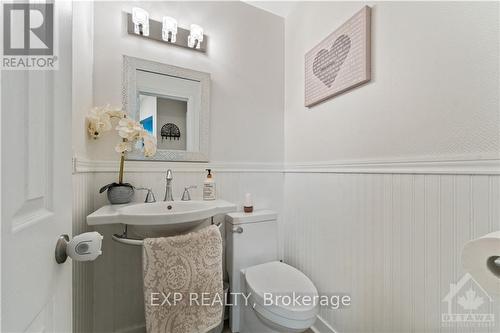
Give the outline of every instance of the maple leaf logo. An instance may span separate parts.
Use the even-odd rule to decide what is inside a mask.
[[[476,292],[470,288],[465,294],[465,296],[460,296],[458,299],[458,304],[465,310],[477,310],[484,302],[483,297],[476,296]]]

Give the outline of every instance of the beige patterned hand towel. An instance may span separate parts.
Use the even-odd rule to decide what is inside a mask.
[[[204,333],[217,326],[221,322],[223,311],[222,251],[222,241],[220,232],[217,226],[213,225],[199,231],[184,235],[162,238],[152,238],[144,240],[143,253],[143,265],[145,304],[146,326],[148,333]]]

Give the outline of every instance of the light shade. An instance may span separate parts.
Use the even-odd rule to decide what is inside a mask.
[[[135,7],[133,8],[132,9],[132,19],[134,26],[134,33],[136,34],[145,36],[149,36],[149,15],[147,11],[141,8]]]
[[[177,20],[171,17],[165,16],[162,19],[162,39],[165,41],[169,41],[169,34],[170,36],[170,40],[171,44],[176,42],[176,38],[178,27]]]
[[[200,45],[203,40],[203,29],[201,26],[194,24],[193,23],[190,27],[190,34],[188,37],[188,46],[192,48],[195,48],[199,49]]]

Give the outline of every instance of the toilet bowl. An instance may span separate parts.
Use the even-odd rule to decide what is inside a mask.
[[[317,289],[308,277],[297,269],[285,263],[278,261],[277,240],[277,215],[274,211],[264,210],[251,213],[229,213],[226,218],[226,265],[230,281],[231,302],[230,315],[230,327],[232,332],[251,333],[302,332],[311,327],[314,323],[319,310]],[[249,299],[245,302],[236,298],[242,294]]]
[[[244,270],[246,290],[249,295],[250,305],[243,314],[243,326],[254,327],[249,332],[303,332],[314,324],[318,311],[317,299],[318,295],[316,288],[307,276],[291,266],[281,262],[271,262],[250,267]],[[246,332],[244,327],[240,332]],[[257,323],[256,318],[262,325]]]

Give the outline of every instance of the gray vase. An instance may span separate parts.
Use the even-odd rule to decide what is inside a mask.
[[[134,194],[134,188],[131,184],[125,183],[120,184],[118,183],[114,183],[107,185],[101,189],[101,193],[107,189],[107,195],[108,199],[111,204],[125,204],[131,202]]]

